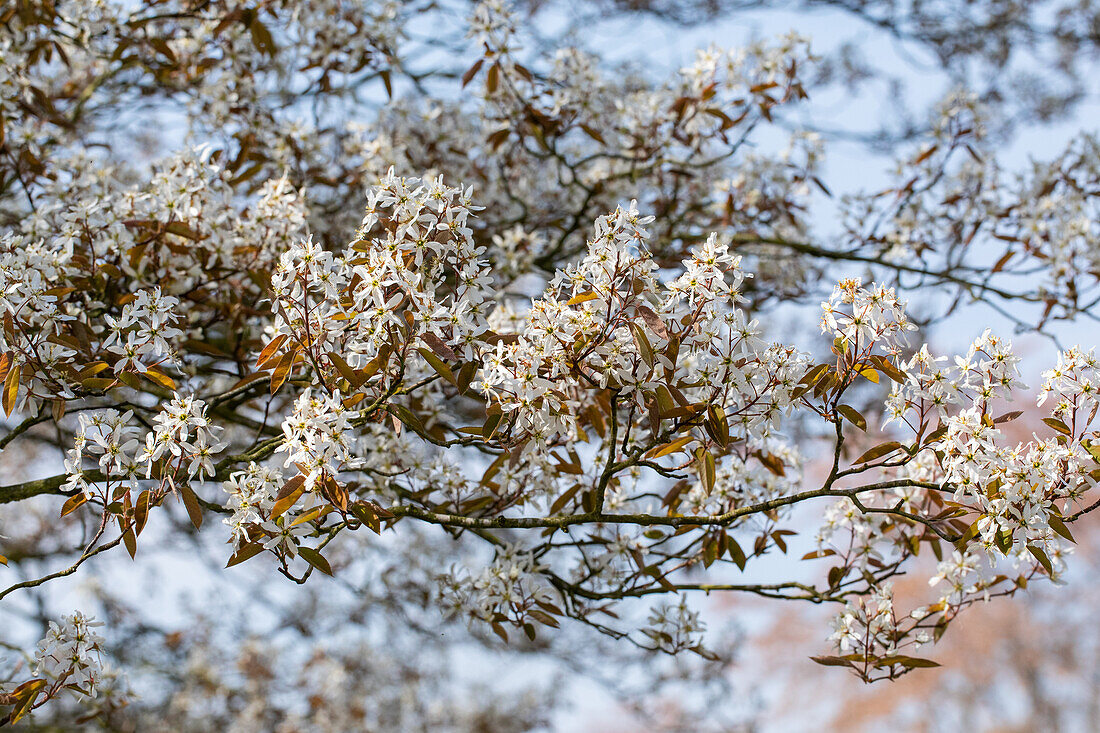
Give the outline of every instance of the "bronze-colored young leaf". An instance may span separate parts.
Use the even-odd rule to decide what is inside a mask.
[[[293,506],[298,499],[304,492],[304,477],[299,475],[288,481],[280,492],[270,511],[270,518],[274,519],[280,516]]]
[[[877,369],[898,384],[904,384],[908,381],[904,373],[899,370],[888,358],[880,355],[872,355],[870,359]]]
[[[333,576],[333,571],[327,559],[318,551],[305,546],[298,547],[298,552],[302,558],[308,562],[313,567],[329,576]]]
[[[866,431],[867,425],[866,420],[863,415],[849,405],[842,404],[837,406],[838,412],[850,422],[862,431]]]
[[[814,656],[810,657],[811,661],[824,666],[855,667],[854,661],[847,657],[831,655],[825,655],[823,656]]]
[[[136,536],[139,536],[147,523],[151,502],[152,491],[146,490],[140,493],[134,507],[134,531]]]
[[[650,450],[646,455],[647,458],[652,459],[659,458],[676,452],[681,450],[689,443],[694,440],[694,436],[688,434],[668,443],[656,447]]]
[[[180,495],[193,526],[197,529],[201,528],[203,521],[202,509],[197,497],[189,485],[183,483],[178,486]]]
[[[358,374],[351,368],[339,353],[333,351],[328,353],[329,360],[336,368],[338,372],[351,386],[354,390],[362,385],[362,380]]]
[[[1045,551],[1033,544],[1028,544],[1027,548],[1049,575],[1054,576],[1054,568],[1052,563]]]
[[[128,525],[122,531],[121,538],[126,549],[132,560],[136,558],[137,542],[137,538],[132,526]]]
[[[279,389],[289,376],[296,357],[296,352],[292,351],[283,355],[272,372],[270,386],[270,394],[274,395]]]
[[[15,406],[19,388],[22,365],[16,364],[10,369],[4,382],[3,399],[3,408],[7,416],[10,416]]]
[[[579,294],[569,299],[565,304],[569,306],[574,306],[599,298],[598,294],[594,292],[588,291]]]
[[[482,67],[484,63],[484,58],[480,58],[471,65],[463,74],[461,78],[461,83],[464,88],[475,77]]]
[[[1061,536],[1071,542],[1076,543],[1076,541],[1063,519],[1055,515],[1052,514],[1048,516],[1048,523],[1053,530]]]
[[[643,330],[637,323],[631,322],[628,325],[630,329],[636,345],[642,358],[646,365],[652,369],[655,363],[655,354],[653,348]]]
[[[13,725],[23,718],[33,707],[39,695],[47,685],[47,679],[35,678],[19,685],[9,694],[9,698],[16,701],[14,706],[7,718],[7,722]]]
[[[280,334],[270,341],[261,351],[257,359],[256,364],[256,368],[264,368],[267,363],[275,358],[276,354],[288,337],[284,334]]]
[[[875,446],[868,450],[852,463],[857,464],[866,463],[876,459],[893,453],[903,448],[902,444],[894,441],[890,441]]]
[[[421,355],[439,375],[452,384],[457,385],[456,377],[452,371],[438,356],[428,349],[422,348],[417,350]]]
[[[1070,437],[1072,433],[1069,427],[1060,419],[1051,417],[1043,417],[1043,422],[1056,431]]]
[[[743,571],[747,562],[747,558],[742,549],[732,536],[728,536],[727,541],[727,551],[731,559],[738,568]]]
[[[434,353],[442,359],[452,362],[459,362],[459,357],[439,336],[429,331],[420,335],[421,340],[425,342]]]
[[[167,375],[153,368],[150,368],[142,374],[149,380],[158,385],[174,391],[176,387],[175,382]]]
[[[860,375],[861,375],[870,381],[876,384],[879,383],[879,377],[878,372],[874,369],[867,367],[865,367],[859,370]]]
[[[263,552],[264,548],[262,544],[257,542],[252,542],[241,546],[231,557],[227,563],[226,568],[239,564]]]
[[[87,496],[83,493],[79,493],[69,498],[63,504],[60,516],[64,517],[73,512],[85,503],[87,502]]]

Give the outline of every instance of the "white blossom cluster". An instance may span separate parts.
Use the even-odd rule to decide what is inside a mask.
[[[737,507],[757,504],[794,492],[802,483],[803,459],[796,449],[775,437],[759,445],[785,468],[782,475],[763,469],[752,463],[735,459],[726,461],[717,467],[713,484],[710,489],[701,481],[696,481],[685,498],[685,506],[690,508],[692,515],[720,515]]]
[[[910,359],[898,358],[897,371],[905,380],[894,384],[886,403],[886,424],[899,423],[920,434],[940,427],[903,465],[902,475],[913,481],[939,485],[973,522],[974,544],[941,561],[929,584],[942,589],[939,601],[923,610],[921,618],[935,612],[947,621],[973,599],[988,598],[995,579],[977,567],[983,553],[992,572],[1006,555],[1018,567],[1035,567],[1037,560],[1054,580],[1064,571],[1069,547],[1062,518],[1096,482],[1093,421],[1099,406],[1094,385],[1100,373],[1094,354],[1075,347],[1061,354],[1057,367],[1045,373],[1038,404],[1053,401],[1052,417],[1046,421],[1056,434],[1014,446],[1005,445],[999,425],[1013,415],[1003,417],[994,412],[1020,388],[1017,356],[1008,342],[986,331],[952,364],[932,355],[925,344]],[[864,511],[853,501],[843,498],[827,511],[817,537],[820,556],[838,556],[847,565],[873,574],[912,551],[905,534],[897,532],[892,510],[920,516],[943,503],[927,505],[929,490],[910,485],[885,498],[890,510]],[[896,633],[891,601],[884,595],[851,606],[839,616],[833,639],[843,653],[855,647],[860,654],[894,654],[893,639],[907,635]],[[835,305],[826,302],[823,327],[867,350],[892,335],[869,317],[867,325],[858,323],[860,308],[838,315]],[[856,282],[844,298],[850,303],[860,303],[861,291]],[[903,313],[886,321],[905,324]],[[871,302],[863,290],[863,303]]]
[[[328,395],[313,395],[312,390],[306,389],[295,402],[293,410],[282,423],[285,440],[276,451],[288,453],[283,467],[296,465],[305,477],[306,491],[312,491],[324,476],[333,476],[344,470],[356,467],[360,463],[353,453],[353,431],[350,421],[356,413],[345,408],[339,392]]]
[[[846,607],[833,621],[833,633],[829,640],[834,642],[841,653],[855,652],[870,656],[880,654],[889,655],[897,652],[897,631],[898,623],[895,613],[892,585],[884,584],[867,597],[859,597],[848,603]]]
[[[81,489],[90,499],[94,486],[85,479],[82,470],[86,457],[98,457],[98,464],[105,475],[113,475],[117,478],[123,478],[133,486],[137,485],[142,466],[138,458],[140,428],[132,424],[133,410],[122,413],[113,409],[78,413],[78,426],[73,447],[68,453],[65,466],[69,477],[65,487],[70,490]]]
[[[1053,417],[1061,420],[1074,435],[1090,427],[1095,416],[1100,386],[1100,361],[1092,348],[1086,351],[1078,347],[1073,347],[1059,354],[1057,366],[1043,373],[1044,381],[1040,388],[1038,405],[1042,406],[1052,397],[1056,400],[1052,410]]]
[[[822,305],[821,330],[832,338],[837,367],[764,337],[765,304],[796,295],[818,301],[816,262],[854,261],[879,275],[898,262],[918,281],[1046,308],[1039,321],[1077,313],[1099,267],[1096,140],[1082,137],[1062,158],[1013,180],[983,155],[984,113],[974,94],[953,91],[936,112],[931,138],[900,161],[898,197],[864,196],[847,202],[847,241],[836,247],[816,239],[805,222],[823,151],[817,135],[797,133],[778,155],[751,133],[772,120],[772,108],[804,99],[801,71],[813,61],[807,40],[794,36],[733,50],[711,47],[663,83],[574,47],[528,53],[522,14],[504,0],[473,2],[467,34],[478,55],[442,78],[462,78],[462,94],[433,96],[436,80],[402,51],[438,18],[433,1],[308,0],[215,12],[187,2],[129,3],[94,1],[43,5],[42,23],[25,25],[28,9],[6,15],[0,46],[0,146],[19,174],[0,191],[0,367],[5,403],[25,417],[12,437],[53,415],[59,434],[74,434],[62,487],[104,507],[101,528],[132,511],[128,492],[159,481],[159,493],[226,477],[231,543],[238,559],[260,549],[324,569],[338,534],[394,510],[388,528],[437,523],[465,541],[508,539],[483,570],[455,569],[440,581],[449,608],[493,625],[557,624],[551,616],[605,612],[623,597],[668,591],[697,567],[787,550],[782,526],[803,492],[803,455],[789,441],[817,417],[836,428],[835,461],[823,495],[841,497],[864,469],[848,465],[862,417],[840,397],[860,377],[895,382],[885,406],[887,428],[914,433],[862,464],[896,479],[828,508],[812,554],[839,564],[824,591],[780,583],[765,592],[834,600],[868,592],[837,619],[834,640],[842,651],[895,655],[909,632],[925,642],[924,618],[944,620],[991,589],[979,567],[982,559],[1059,577],[1067,551],[1064,522],[1095,482],[1098,367],[1092,352],[1067,351],[1041,388],[1055,436],[1005,446],[999,405],[1021,387],[1012,345],[986,332],[952,362],[906,342],[914,326],[894,288],[845,278]],[[940,600],[898,621],[886,578],[925,544],[963,532],[969,547],[941,560],[930,582]],[[682,602],[656,605],[642,634],[669,653],[701,649],[702,621]],[[100,648],[79,614],[51,633],[40,669],[92,684],[63,665]],[[147,107],[183,113],[189,149],[150,163],[174,142],[132,133]],[[1041,263],[1044,275],[1017,299],[992,275]],[[188,394],[148,405],[181,378]],[[189,486],[181,493],[197,525],[201,507]],[[361,102],[369,85],[377,85],[380,112]],[[215,463],[230,441],[252,447]],[[345,684],[339,668],[324,667],[331,684]],[[241,718],[260,727],[262,704]],[[257,410],[258,388],[270,385],[270,399]],[[134,155],[113,155],[120,139]]]
[[[75,4],[57,17],[53,28],[33,23],[25,24],[20,13],[12,12],[5,25],[5,34],[0,40],[0,112],[4,138],[13,150],[21,150],[43,159],[52,146],[72,140],[74,130],[55,117],[28,114],[36,98],[36,91],[53,96],[70,84],[86,85],[98,76],[107,72],[110,65],[104,50],[113,48],[114,31],[124,20],[124,12],[117,4],[100,0],[91,0]],[[54,44],[67,56],[67,67],[54,62],[55,57],[42,51],[43,45]]]
[[[646,626],[642,628],[642,633],[651,638],[662,651],[673,654],[684,650],[701,649],[703,635],[707,627],[701,620],[697,611],[690,607],[682,597],[678,603],[663,602],[651,610]]]
[[[294,500],[293,505],[277,516],[271,516],[280,491],[286,485],[286,476],[276,467],[265,466],[252,462],[246,470],[234,472],[222,487],[230,496],[227,507],[234,513],[222,521],[231,529],[230,543],[234,552],[248,544],[259,541],[262,548],[287,558],[296,558],[302,537],[314,532],[308,521],[310,512],[323,504],[315,491],[304,492],[301,497]]]
[[[793,406],[792,393],[804,371],[805,357],[790,347],[764,344],[758,324],[738,308],[740,283],[744,277],[737,258],[713,235],[693,250],[680,275],[663,285],[655,275],[656,266],[645,247],[651,217],[641,217],[635,204],[598,219],[584,260],[558,273],[544,296],[534,302],[519,324],[517,341],[499,344],[485,359],[477,387],[512,416],[514,430],[532,437],[537,445],[557,435],[576,436],[575,418],[582,407],[582,394],[553,388],[557,383],[583,380],[578,389],[588,389],[585,383],[618,389],[644,409],[646,392],[655,389],[663,370],[683,371],[686,397],[710,401],[724,409],[736,439],[761,441],[774,430],[781,415]],[[674,339],[677,353],[669,352]]]
[[[262,524],[268,517],[284,481],[284,477],[278,469],[251,462],[246,470],[234,472],[223,485],[224,490],[230,494],[228,506],[233,512],[231,516],[222,521],[231,528],[231,540],[234,551],[250,539],[250,527]]]
[[[145,445],[141,458],[147,464],[146,477],[151,474],[153,463],[164,458],[169,464],[175,462],[174,470],[184,475],[166,474],[165,479],[170,487],[178,480],[187,481],[212,477],[214,472],[213,457],[226,447],[227,443],[219,437],[224,429],[208,420],[206,402],[191,396],[181,397],[177,394],[154,418],[154,431],[146,434]]]
[[[168,358],[178,364],[179,359],[170,340],[181,336],[183,332],[171,324],[181,319],[178,312],[179,299],[169,296],[163,296],[159,288],[139,291],[123,308],[121,315],[117,319],[106,315],[105,320],[112,331],[103,346],[120,357],[113,367],[116,373],[126,370],[146,372],[150,366],[158,365],[157,357]]]
[[[486,263],[480,258],[484,251],[474,244],[467,222],[473,210],[469,190],[445,186],[440,177],[429,181],[397,177],[391,171],[371,192],[359,237],[342,256],[336,256],[307,239],[284,251],[272,279],[275,308],[274,332],[306,347],[321,358],[335,349],[353,369],[363,367],[391,342],[394,333],[411,328],[407,342],[419,337],[435,338],[465,358],[473,357],[477,340],[486,330],[486,301],[492,296]]]
[[[486,46],[489,60],[496,60],[499,56],[507,64],[509,52],[517,50],[515,39],[517,28],[517,18],[511,7],[511,3],[506,0],[479,0],[474,6],[468,20],[469,35],[479,44]]]
[[[511,343],[500,342],[484,361],[477,386],[488,398],[498,401],[515,422],[515,430],[532,435],[538,443],[558,434],[576,435],[571,416],[579,406],[577,398],[553,389],[554,383],[578,367],[563,346],[579,341],[591,344],[583,355],[592,377],[603,387],[632,371],[632,352],[624,328],[616,334],[617,320],[633,296],[622,293],[624,271],[631,270],[639,279],[647,277],[653,265],[642,261],[637,254],[644,232],[639,228],[649,221],[639,217],[636,206],[599,219],[588,255],[579,265],[558,275],[545,296],[532,304],[518,339]],[[567,283],[569,298],[559,299],[556,290]]]
[[[366,3],[356,0],[307,0],[295,4],[288,24],[295,36],[291,41],[293,47],[303,58],[302,68],[327,72],[354,73],[368,66],[379,65],[386,54],[393,54],[405,33],[405,19],[401,3],[394,0]]]
[[[886,560],[895,549],[896,538],[890,534],[892,523],[889,517],[862,512],[853,502],[847,499],[841,499],[830,505],[825,511],[815,536],[815,540],[819,548],[818,552],[826,552],[840,556],[843,561],[859,570],[870,570],[884,566]]]
[[[72,245],[67,243],[52,246],[41,240],[35,240],[20,234],[6,232],[0,235],[0,309],[12,319],[13,327],[17,318],[21,328],[0,332],[0,346],[11,358],[10,368],[30,362],[36,368],[20,383],[16,408],[33,412],[40,404],[40,398],[54,390],[64,397],[73,397],[73,392],[59,365],[69,360],[76,351],[55,339],[63,322],[74,318],[57,304],[65,283],[71,273]]]
[[[895,184],[908,192],[903,202],[884,217],[877,216],[874,196],[845,197],[845,221],[851,245],[861,247],[884,263],[902,264],[927,273],[926,285],[936,282],[935,273],[948,262],[958,282],[976,282],[989,273],[1027,278],[1027,287],[1001,289],[991,297],[1016,305],[1005,313],[1021,326],[1043,325],[1050,318],[1074,318],[1094,302],[1100,235],[1097,192],[1090,184],[1100,173],[1100,146],[1094,134],[1079,134],[1052,160],[1032,162],[1023,172],[1003,167],[986,141],[986,130],[991,112],[971,93],[959,89],[948,94],[930,117],[932,136],[898,158]],[[1027,295],[1044,306],[1032,312],[1014,302],[1014,295]],[[974,222],[960,228],[959,222]]]
[[[846,655],[857,669],[865,665],[881,665],[893,675],[895,669],[894,664],[906,665],[908,651],[916,651],[933,640],[933,636],[922,622],[928,615],[928,609],[921,607],[901,616],[896,609],[893,588],[889,582],[873,588],[871,594],[850,600],[843,611],[833,619],[830,639],[842,655]],[[872,676],[865,667],[862,671]]]
[[[978,569],[979,557],[972,553],[954,550],[950,557],[938,563],[936,572],[929,580],[929,585],[935,587],[942,583],[946,587],[939,603],[944,607],[961,604],[965,600],[981,591],[982,587],[980,573]]]
[[[844,279],[838,284],[829,300],[822,303],[822,332],[832,332],[834,336],[845,340],[851,351],[858,352],[877,344],[886,354],[897,355],[907,343],[905,333],[917,329],[905,314],[905,302],[898,299],[893,288],[876,285],[864,289],[860,278]]]
[[[646,550],[646,540],[630,529],[616,528],[605,536],[605,541],[580,557],[571,569],[571,580],[576,583],[599,583],[609,587],[616,587],[628,582],[637,569],[635,558],[637,553]],[[623,509],[613,496],[608,503],[618,510]]]
[[[190,396],[182,397],[178,394],[153,417],[154,428],[140,439],[141,429],[132,424],[133,410],[124,413],[111,409],[77,413],[79,425],[74,446],[67,454],[66,467],[68,479],[62,488],[72,491],[79,490],[91,498],[99,481],[89,480],[83,469],[85,458],[97,458],[105,482],[123,481],[135,489],[141,479],[155,478],[163,486],[173,491],[178,484],[211,477],[215,473],[213,458],[228,444],[219,438],[224,428],[209,421],[205,402]]]
[[[1001,432],[990,419],[986,410],[994,398],[1009,398],[1012,388],[1018,386],[1015,357],[1007,344],[987,333],[977,340],[967,356],[957,358],[956,377],[950,382],[949,401],[961,403],[959,412],[945,417],[946,434],[935,446],[945,454],[941,460],[945,485],[952,487],[956,502],[967,496],[981,513],[978,528],[982,544],[992,552],[1007,537],[1013,553],[1025,559],[1028,545],[1041,548],[1060,570],[1063,541],[1049,525],[1050,514],[1069,509],[1070,503],[1095,483],[1088,475],[1093,461],[1083,443],[1091,417],[1076,421],[1064,434],[1009,448],[998,444]],[[1088,413],[1095,409],[1096,398],[1077,395],[1051,375],[1041,392],[1041,400],[1053,393],[1059,401],[1067,398]],[[1082,354],[1075,349],[1062,355],[1061,364],[1074,363]],[[922,390],[915,399],[928,399]]]
[[[96,697],[104,670],[101,655],[104,639],[93,629],[103,624],[85,616],[79,611],[62,618],[61,623],[51,621],[46,636],[38,643],[35,653],[34,675],[43,675],[52,682],[59,682],[90,697]]]
[[[692,249],[690,258],[683,261],[684,272],[670,282],[656,309],[668,332],[675,335],[684,358],[685,383],[699,385],[684,392],[699,401],[722,408],[729,423],[732,440],[743,440],[752,447],[761,448],[771,439],[776,439],[782,417],[790,413],[795,405],[794,393],[808,363],[808,355],[790,346],[763,341],[761,325],[737,306],[741,299],[739,287],[746,274],[742,271],[740,257],[730,254],[727,245],[711,234],[703,244]],[[674,324],[686,321],[690,324],[677,329]],[[658,339],[654,348],[666,345]]]
[[[45,399],[74,398],[86,378],[103,379],[102,365],[113,366],[112,373],[146,373],[149,367],[167,364],[180,368],[179,350],[199,312],[183,307],[179,294],[203,292],[211,298],[219,288],[236,296],[252,283],[207,277],[213,269],[262,270],[301,233],[305,220],[301,201],[283,178],[263,185],[253,206],[241,211],[221,169],[201,153],[185,153],[170,160],[142,185],[124,185],[111,169],[98,168],[95,160],[78,156],[66,161],[72,165],[49,186],[34,217],[22,218],[20,231],[0,233],[0,306],[12,321],[0,336],[0,349],[9,355],[9,368],[18,368],[16,409],[28,413],[39,409]],[[107,304],[82,285],[82,270],[130,279],[130,292]],[[87,313],[104,312],[102,322],[83,328]]]
[[[809,39],[791,31],[770,44],[758,41],[734,48],[725,48],[713,45],[707,48],[697,50],[692,64],[681,69],[680,73],[689,92],[714,102],[719,109],[729,109],[737,105],[732,100],[749,98],[763,87],[768,90],[780,89],[790,83],[792,65],[796,67],[813,59]],[[707,115],[700,115],[698,124],[721,124],[721,119],[712,119],[706,123]]]
[[[285,177],[270,179],[260,186],[251,206],[242,207],[229,181],[232,175],[221,161],[212,159],[212,148],[203,146],[170,158],[157,167],[151,179],[142,186],[140,193],[127,192],[121,196],[127,205],[118,212],[123,219],[151,222],[153,227],[162,226],[170,233],[179,232],[178,237],[161,237],[138,251],[142,257],[123,260],[123,269],[128,274],[155,282],[168,279],[175,283],[176,293],[200,288],[210,292],[211,288],[232,287],[236,284],[212,282],[209,273],[223,268],[230,271],[264,270],[273,266],[279,255],[304,234],[307,211],[303,199]],[[104,248],[108,252],[115,250],[122,252],[134,251],[137,241],[130,226],[129,241],[124,240]],[[95,221],[96,229],[104,225]]]
[[[538,603],[556,603],[559,596],[540,573],[545,568],[530,554],[517,547],[508,547],[500,550],[489,564],[478,573],[471,572],[468,567],[456,566],[439,579],[442,602],[452,613],[461,614],[490,623],[504,621],[521,625],[532,610],[538,610]]]

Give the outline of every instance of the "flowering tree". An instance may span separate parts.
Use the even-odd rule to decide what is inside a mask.
[[[9,603],[122,551],[141,563],[149,521],[183,510],[193,528],[225,542],[224,564],[258,566],[301,585],[350,572],[371,544],[403,559],[394,568],[423,586],[422,604],[489,630],[505,642],[535,644],[578,624],[640,651],[721,661],[691,598],[724,592],[836,606],[832,652],[815,659],[877,681],[936,664],[918,653],[970,605],[1063,572],[1074,521],[1096,506],[1098,359],[1086,348],[1061,351],[1033,398],[1050,409],[1041,431],[1025,444],[1004,440],[1001,427],[1020,415],[1005,404],[1023,389],[1011,343],[980,328],[965,354],[937,355],[917,334],[966,307],[989,306],[1021,330],[1098,314],[1097,142],[1084,136],[1057,159],[1018,176],[1001,169],[985,136],[982,104],[961,89],[936,108],[927,134],[900,152],[893,187],[834,200],[840,232],[817,234],[808,207],[831,190],[818,174],[822,139],[798,132],[775,154],[760,146],[780,110],[800,104],[813,54],[797,36],[731,50],[709,49],[669,79],[608,71],[596,56],[573,47],[533,53],[517,16],[499,1],[460,7],[427,2],[155,2],[15,4],[3,11],[0,42],[1,394],[8,427],[0,448],[27,463],[41,445],[65,452],[51,474],[0,487],[4,515],[0,603]],[[16,722],[68,689],[108,717],[120,706],[100,635],[79,612],[57,623],[0,690],[7,722]],[[462,17],[471,39],[430,37],[468,50],[460,69],[424,69],[423,25]],[[895,608],[890,582],[924,552],[940,560],[926,605]],[[779,308],[822,301],[810,333],[777,340],[765,327]],[[424,573],[404,561],[414,545],[437,563]],[[910,315],[905,298],[929,301]]]
[[[926,128],[927,121],[904,102],[911,79],[883,62],[881,46],[868,42],[876,32],[904,50],[904,61],[928,70],[939,67],[952,79],[968,84],[986,105],[999,111],[990,122],[1002,130],[1030,121],[1065,117],[1091,95],[1087,81],[1098,51],[1100,8],[1093,0],[1015,0],[957,3],[895,3],[872,0],[787,0],[778,3],[761,0],[595,0],[579,9],[572,23],[578,27],[601,20],[616,11],[660,18],[687,27],[714,21],[731,14],[770,11],[813,14],[826,23],[833,19],[842,21],[843,39],[834,52],[824,54],[814,69],[816,84],[839,83],[851,91],[870,86],[882,88],[897,96],[897,118],[878,131],[861,126],[872,142],[889,146]],[[543,0],[525,0],[524,5],[537,7]]]

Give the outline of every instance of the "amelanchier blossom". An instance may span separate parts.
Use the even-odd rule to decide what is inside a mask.
[[[13,706],[7,720],[13,724],[53,698],[66,692],[83,701],[90,710],[105,711],[125,705],[127,696],[124,682],[120,685],[118,672],[105,664],[102,658],[104,639],[94,628],[104,626],[78,611],[62,617],[60,623],[51,620],[47,633],[37,644],[33,654],[32,678],[10,690],[0,689],[0,704]]]
[[[49,444],[64,453],[52,475],[0,487],[0,502],[61,546],[9,578],[0,564],[0,603],[65,576],[120,546],[142,563],[153,517],[166,537],[190,529],[223,542],[225,563],[272,571],[309,588],[362,567],[362,548],[419,561],[386,569],[410,577],[420,609],[464,619],[478,635],[537,641],[582,626],[641,652],[722,663],[705,608],[707,595],[741,593],[834,606],[833,653],[815,659],[874,681],[935,664],[917,655],[975,602],[1014,594],[1041,577],[1057,580],[1071,563],[1072,524],[1096,506],[1100,367],[1092,350],[1073,347],[1054,357],[1034,402],[1047,412],[1024,444],[1007,437],[1027,417],[1007,403],[1028,394],[1010,341],[977,328],[964,354],[942,354],[918,335],[917,323],[937,322],[942,297],[910,316],[906,300],[951,288],[949,311],[976,299],[1029,329],[1097,311],[1097,143],[1082,137],[1061,157],[1017,177],[997,167],[980,103],[963,89],[948,95],[921,141],[900,148],[891,195],[853,194],[837,201],[844,229],[838,239],[820,238],[804,213],[821,190],[822,138],[799,132],[777,153],[767,147],[774,114],[805,99],[804,69],[815,62],[806,40],[793,35],[736,49],[707,48],[666,79],[612,69],[580,47],[540,54],[519,12],[500,0],[476,3],[456,43],[473,48],[442,95],[404,54],[438,4],[322,0],[277,4],[102,1],[4,10],[0,60],[0,403],[5,413],[4,457]],[[79,613],[57,624],[0,691],[0,720],[17,721],[65,689],[91,699],[107,678],[104,642]],[[150,140],[148,154],[128,139],[148,104],[182,117],[180,146]],[[923,572],[922,598],[894,596],[893,578]],[[795,535],[812,536],[813,550],[796,560]],[[811,327],[782,329],[780,315]]]

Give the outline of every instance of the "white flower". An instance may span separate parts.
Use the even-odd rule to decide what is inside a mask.
[[[34,675],[42,675],[51,680],[60,680],[91,697],[96,697],[102,670],[101,653],[104,639],[92,629],[103,625],[78,612],[62,617],[61,624],[51,621],[46,636],[37,644]]]

